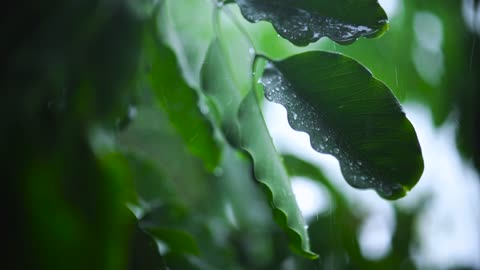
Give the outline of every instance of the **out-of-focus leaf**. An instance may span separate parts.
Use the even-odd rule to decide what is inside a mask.
[[[298,176],[306,177],[319,183],[328,190],[330,201],[330,209],[327,213],[319,214],[313,219],[309,225],[309,232],[311,236],[311,242],[312,248],[322,256],[319,264],[326,268],[333,264],[337,269],[370,269],[365,267],[366,260],[362,256],[360,250],[359,242],[357,238],[358,233],[358,229],[361,223],[361,218],[354,213],[343,194],[334,186],[333,186],[318,167],[306,161],[291,155],[283,155],[284,163],[291,177]],[[308,265],[304,262],[299,262],[304,268]]]
[[[189,213],[188,210],[177,202],[167,202],[157,206],[152,207],[140,220],[139,223],[140,227],[165,244],[167,249],[165,252],[184,253],[197,255],[199,252],[199,248],[193,236],[188,232],[190,224],[189,223],[193,222],[193,213]]]
[[[269,206],[264,200],[262,191],[258,189],[250,160],[247,155],[227,145],[224,150],[221,177],[220,175],[218,184],[223,192],[221,196],[225,203],[225,208],[228,216],[229,207],[231,207],[233,218],[235,220],[228,220],[238,229],[249,231],[269,230],[272,224],[269,215]],[[263,240],[268,242],[268,239]]]
[[[140,204],[144,214],[141,220],[141,226],[146,229],[151,228],[173,229],[180,230],[192,236],[201,252],[199,256],[202,260],[208,261],[222,269],[232,269],[233,260],[231,256],[232,250],[228,243],[227,238],[232,228],[224,217],[224,200],[217,178],[206,170],[201,161],[190,152],[181,138],[166,117],[165,113],[156,106],[139,105],[136,118],[119,136],[118,140],[122,150],[137,158],[141,161],[148,161],[147,166],[137,168],[140,170],[151,165],[157,167],[155,171],[139,174],[134,170],[134,177],[152,177],[151,181],[155,181],[156,170],[161,173],[156,180],[164,183],[152,183],[152,191],[146,194],[152,196],[145,205]],[[161,186],[169,188],[158,193],[155,199],[154,189]],[[147,189],[149,180],[135,178],[135,182],[142,182]],[[192,251],[197,248],[190,246],[187,250]],[[183,253],[185,248],[181,247]],[[147,95],[146,99],[151,100]]]
[[[208,47],[214,36],[212,24],[213,6],[211,0],[165,0],[158,19],[159,34],[164,42],[175,51],[179,65],[185,79],[191,87],[198,88],[200,85],[200,72]],[[195,11],[195,15],[189,12],[184,12],[187,10]]]
[[[192,254],[199,254],[199,249],[195,241],[192,236],[185,232],[177,229],[169,228],[155,227],[157,228],[148,228],[147,231],[155,237],[168,245],[169,250],[176,252],[182,252]]]
[[[320,169],[312,164],[307,162],[292,155],[283,155],[283,161],[288,172],[289,176],[298,176],[307,177],[313,180],[317,181],[325,187],[334,198],[337,202],[336,203],[337,205],[339,201],[346,206],[344,199],[340,192],[334,187],[324,175]]]
[[[225,268],[218,268],[212,265],[212,262],[210,262],[195,256],[179,254],[170,253],[165,256],[165,260],[167,260],[170,269],[178,269],[201,270],[219,270]],[[238,270],[238,268],[228,268],[231,269]]]
[[[88,0],[79,2],[50,0],[34,6],[19,0],[8,7],[9,13],[2,21],[2,30],[6,35],[1,49],[7,53],[2,65],[1,89],[4,89],[3,101],[18,109],[18,119],[12,121],[12,125],[18,124],[19,120],[30,121],[46,107],[76,122],[88,122],[113,121],[125,108],[129,102],[129,93],[134,87],[137,73],[142,40],[141,35],[144,21],[134,16],[124,2],[120,1],[110,4],[93,0]],[[3,116],[13,113],[9,106],[0,109]],[[8,125],[12,118],[4,117]]]
[[[467,158],[472,160],[474,165],[479,172],[480,170],[480,106],[479,102],[480,98],[480,80],[478,75],[480,72],[480,46],[476,45],[470,50],[465,50],[464,54],[470,56],[469,70],[462,75],[461,80],[459,76],[456,78],[460,80],[460,89],[456,89],[455,93],[457,96],[457,107],[459,110],[459,123],[457,133],[457,145],[462,154]],[[480,44],[480,37],[470,34],[468,37],[472,40],[473,44]]]
[[[220,112],[223,131],[235,145],[245,150],[251,155],[256,179],[264,186],[267,193],[277,222],[289,235],[292,249],[309,258],[315,258],[316,254],[312,253],[309,249],[308,235],[305,229],[305,223],[298,208],[287,174],[279,156],[274,147],[265,125],[254,91],[243,92],[231,80],[231,70],[228,66],[225,52],[226,48],[222,46],[221,41],[215,40],[211,45],[207,55],[206,61],[202,69],[202,87],[212,99]]]
[[[235,0],[239,6],[245,18],[251,22],[257,22],[262,20],[271,22],[278,34],[297,45],[304,46],[314,42],[325,36],[341,44],[348,44],[353,42],[360,37],[377,37],[384,33],[388,27],[386,14],[376,0],[370,0],[352,1],[344,0],[330,1],[322,0],[318,1],[310,0],[300,0],[296,1],[286,0]]]
[[[141,18],[148,18],[152,16],[160,5],[162,5],[164,0],[125,0],[126,4],[131,8],[132,12]]]
[[[287,109],[289,123],[295,130],[308,132],[312,146],[316,151],[333,155],[339,160],[344,177],[351,186],[358,188],[374,188],[383,198],[394,199],[404,196],[417,182],[423,171],[423,161],[419,144],[413,127],[406,117],[397,100],[383,83],[373,78],[371,73],[356,61],[342,55],[328,52],[313,51],[293,56],[281,61],[272,61],[268,63],[261,80],[265,90],[265,95],[268,100],[281,104]]]
[[[365,258],[361,252],[358,237],[361,222],[365,215],[356,213],[343,194],[334,186],[329,181],[318,167],[306,161],[291,155],[284,155],[283,158],[285,166],[291,176],[302,176],[318,182],[327,189],[331,196],[331,209],[328,213],[319,215],[311,223],[309,228],[312,238],[312,247],[321,254],[324,252],[329,253],[329,258],[321,261],[329,260],[334,262],[337,267],[344,265],[343,269],[395,269],[398,265],[402,265],[402,269],[411,270],[416,269],[411,257],[410,252],[414,238],[413,239],[414,232],[415,216],[419,209],[412,212],[403,212],[399,209],[395,207],[396,220],[397,224],[395,228],[392,241],[392,249],[385,257],[378,260],[372,260]]]
[[[177,64],[175,55],[172,51],[156,40],[156,37],[151,37],[157,33],[147,33],[145,45],[147,60],[149,63],[150,71],[148,77],[156,99],[158,104],[166,111],[169,118],[172,123],[181,135],[191,151],[205,162],[207,168],[212,171],[217,166],[220,156],[220,152],[219,147],[215,138],[213,128],[206,116],[200,109],[198,103],[199,99],[197,94],[194,89],[190,88],[183,79]]]
[[[162,202],[175,200],[176,196],[174,184],[167,180],[165,175],[157,165],[151,160],[145,157],[142,157],[133,153],[126,153],[128,164],[133,175],[136,194],[141,203],[146,203],[150,205],[156,205]]]
[[[122,132],[118,135],[118,143],[121,150],[156,167],[156,170],[160,174],[155,181],[166,181],[166,183],[157,183],[151,186],[152,193],[157,186],[163,186],[162,193],[158,194],[161,199],[174,199],[188,206],[195,207],[207,206],[207,202],[204,201],[205,194],[208,194],[209,186],[208,188],[209,175],[201,160],[192,154],[187,148],[183,139],[179,136],[178,132],[171,124],[164,111],[155,106],[141,105],[137,107],[137,114],[134,121]],[[150,177],[155,177],[156,171],[146,172],[145,170],[142,174],[136,174],[136,177],[146,177],[151,173]],[[151,180],[145,179],[136,179],[135,182],[144,181],[144,184]],[[151,99],[149,94],[146,99]],[[149,198],[150,201],[155,198]]]
[[[28,147],[34,154],[22,169],[22,174],[18,179],[23,185],[24,219],[27,225],[22,227],[29,240],[24,243],[24,249],[32,255],[27,268],[68,269],[116,269],[123,268],[126,263],[128,228],[128,213],[124,206],[130,193],[129,188],[130,175],[122,157],[115,154],[110,154],[96,158],[83,137],[78,135],[76,129],[70,129],[65,124],[65,143],[48,144],[48,152],[39,141],[34,140],[34,146]],[[36,137],[43,137],[37,129]],[[60,257],[51,254],[63,254]]]
[[[164,259],[160,253],[158,246],[154,238],[149,234],[136,225],[133,234],[131,241],[131,246],[130,255],[129,270],[145,270],[156,269],[160,270],[162,269],[166,270],[169,269]]]

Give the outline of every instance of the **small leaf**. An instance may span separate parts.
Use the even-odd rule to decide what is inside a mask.
[[[136,223],[133,234],[131,238],[131,242],[130,247],[131,247],[130,256],[129,270],[146,269],[169,269],[165,264],[165,262],[160,253],[156,242],[152,236],[143,230]]]
[[[139,222],[140,227],[151,235],[156,239],[162,241],[168,248],[168,252],[180,253],[198,255],[200,251],[198,246],[188,227],[186,224],[190,225],[192,222],[192,213],[189,213],[187,208],[186,208],[177,202],[168,202],[157,206],[150,208],[141,219]]]
[[[384,33],[388,27],[386,14],[376,0],[359,0],[355,1],[345,0],[328,1],[324,0],[298,0],[294,1],[290,0],[235,0],[239,6],[245,18],[251,22],[268,21],[272,23],[278,34],[287,39],[296,45],[304,46],[314,42],[325,36],[341,44],[348,44],[353,42],[360,37],[377,37]]]
[[[343,55],[326,52],[314,51],[297,55],[278,62],[268,62],[261,81],[264,86],[266,99],[281,104],[287,109],[289,122],[293,129],[306,132],[310,135],[311,146],[318,152],[334,155],[339,161],[343,175],[349,184],[357,188],[374,188],[383,198],[396,199],[405,195],[417,182],[423,171],[423,161],[420,146],[413,127],[406,117],[400,105],[389,89],[381,82],[375,79],[369,71],[357,62]]]
[[[199,249],[195,241],[191,235],[181,230],[170,228],[154,227],[156,228],[150,228],[146,229],[151,235],[167,244],[169,249],[173,252],[181,253],[185,253],[197,255],[200,253]]]
[[[279,155],[274,147],[262,116],[254,91],[244,92],[236,86],[232,80],[231,69],[228,68],[225,50],[229,49],[216,39],[211,45],[207,55],[206,61],[202,69],[202,87],[207,95],[211,98],[219,110],[222,124],[222,129],[232,143],[239,148],[248,151],[253,161],[255,178],[264,186],[277,223],[286,231],[289,236],[292,249],[308,258],[314,258],[318,256],[310,251],[309,240],[304,221],[295,199],[287,173],[282,163]]]

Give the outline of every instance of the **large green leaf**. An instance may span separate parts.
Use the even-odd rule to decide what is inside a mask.
[[[271,22],[278,34],[297,45],[303,46],[316,41],[325,36],[339,43],[344,44],[352,43],[360,37],[377,37],[384,33],[388,27],[386,14],[376,0],[359,0],[355,1],[345,0],[330,1],[324,0],[298,0],[294,1],[290,0],[235,0],[241,9],[242,13],[246,19],[252,22],[265,21]]]
[[[420,146],[413,127],[406,117],[398,101],[383,83],[373,78],[371,73],[357,62],[340,54],[326,52],[314,51],[297,55],[278,62],[274,61],[268,63],[261,80],[265,90],[265,95],[268,100],[281,104],[288,110],[288,122],[295,130],[307,132],[310,136],[311,145],[316,151],[333,155],[339,160],[342,172],[348,183],[357,188],[374,188],[383,198],[394,199],[404,196],[417,182],[423,171],[423,162]]]
[[[206,61],[202,69],[202,87],[219,109],[223,132],[229,137],[231,142],[240,148],[246,150],[250,155],[253,161],[255,177],[265,188],[269,196],[269,200],[273,210],[276,222],[289,234],[292,249],[309,258],[315,258],[316,254],[310,251],[308,234],[305,228],[305,222],[297,205],[295,199],[288,176],[279,156],[274,147],[262,116],[254,91],[243,92],[232,81],[231,69],[228,67],[225,50],[229,50],[219,40],[215,40],[211,45],[207,55]]]
[[[213,128],[204,112],[199,108],[199,97],[195,90],[190,87],[183,79],[174,53],[164,45],[151,36],[158,33],[153,33],[147,33],[146,38],[145,46],[150,66],[150,71],[148,76],[151,86],[154,91],[157,102],[167,113],[168,117],[185,141],[192,152],[204,161],[208,169],[213,170],[217,165],[220,158],[220,152],[218,144],[215,140]]]

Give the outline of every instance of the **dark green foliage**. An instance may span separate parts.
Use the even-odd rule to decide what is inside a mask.
[[[348,199],[331,184],[318,168],[293,156],[283,156],[276,150],[262,115],[262,90],[256,80],[261,79],[267,99],[281,103],[288,109],[291,127],[310,133],[314,150],[335,155],[340,161],[345,178],[355,188],[373,188],[384,198],[398,199],[416,184],[423,170],[421,151],[413,128],[390,89],[354,60],[342,55],[318,51],[299,54],[264,65],[251,37],[242,27],[243,20],[227,4],[235,5],[234,0],[221,3],[199,0],[100,0],[26,1],[5,4],[4,15],[0,20],[2,58],[0,88],[2,92],[0,147],[2,155],[2,179],[6,184],[2,194],[6,201],[7,245],[11,254],[5,264],[11,269],[286,269],[290,264],[300,269],[328,269],[330,260],[341,269],[393,269],[400,264],[405,269],[415,269],[408,252],[413,241],[414,215],[397,211],[398,225],[393,242],[393,251],[380,261],[367,260],[361,253],[357,234],[363,218],[352,210]],[[349,44],[361,37],[378,37],[387,30],[387,17],[377,1],[294,1],[236,0],[247,21],[269,20],[281,36],[298,45],[307,45],[325,36],[339,43]],[[295,200],[290,180],[294,176],[305,176],[317,181],[327,189],[335,206],[329,215],[320,216],[308,226]],[[470,125],[461,130],[465,152],[474,141]],[[475,123],[474,111],[462,111],[463,122]],[[308,121],[322,128],[304,127],[297,119]],[[358,175],[347,168],[364,164]],[[290,104],[292,96],[298,97],[299,104]],[[328,137],[329,147],[320,148]],[[479,155],[476,149],[468,155]]]

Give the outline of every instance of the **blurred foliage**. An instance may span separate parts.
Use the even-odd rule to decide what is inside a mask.
[[[254,45],[257,53],[272,59],[281,59],[299,52],[315,49],[340,51],[364,64],[402,100],[422,102],[431,108],[433,120],[440,126],[449,116],[458,120],[458,148],[480,168],[480,114],[478,105],[480,45],[478,36],[463,23],[460,4],[456,1],[418,2],[404,0],[400,13],[391,19],[390,30],[381,39],[361,40],[344,47],[323,39],[300,49],[277,35],[271,24],[265,22],[250,24],[242,16],[236,4],[223,4],[207,0],[50,0],[36,1],[20,0],[5,3],[0,21],[2,58],[0,86],[2,93],[0,144],[2,160],[3,197],[7,211],[4,220],[7,225],[7,255],[4,264],[7,269],[358,269],[418,269],[410,252],[417,244],[415,224],[423,205],[410,212],[395,208],[396,224],[389,253],[378,260],[369,259],[362,253],[358,236],[366,217],[330,181],[319,168],[295,156],[280,156],[274,148],[261,114],[261,91],[255,83],[263,71],[261,67],[252,74],[254,56],[249,49]],[[441,23],[443,38],[440,54],[423,54],[443,61],[440,80],[428,80],[415,66],[419,42],[413,26],[419,12],[432,12]],[[317,215],[307,226],[294,200],[288,177],[307,176],[328,191],[332,206],[330,212]],[[223,48],[207,53],[214,46]]]

